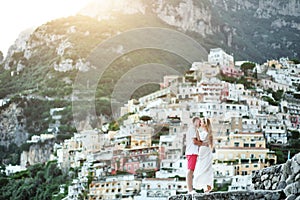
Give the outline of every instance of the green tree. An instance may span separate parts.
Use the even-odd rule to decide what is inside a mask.
[[[250,62],[246,62],[241,65],[241,70],[245,73],[243,74],[248,75],[248,70],[253,70],[255,66],[255,63]]]
[[[253,75],[256,80],[258,78],[258,74],[257,69],[255,69],[254,74],[255,75]]]
[[[272,91],[272,95],[273,97],[276,101],[280,101],[282,99],[284,92],[283,90],[277,90],[276,92]]]
[[[119,123],[117,121],[113,121],[109,124],[109,128],[108,126],[109,130],[116,131],[120,129],[119,127]]]
[[[297,130],[291,130],[290,133],[291,137],[290,135],[290,139],[297,140],[298,140],[300,136],[300,132]]]
[[[289,61],[293,61],[295,65],[296,64],[300,64],[300,63],[299,59],[295,58],[294,58]]]
[[[2,51],[0,51],[0,62],[2,62],[4,58]]]

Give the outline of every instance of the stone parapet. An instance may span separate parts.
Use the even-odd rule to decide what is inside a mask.
[[[169,197],[169,200],[226,200],[274,200],[278,200],[285,199],[285,195],[283,191],[284,190],[273,190],[275,191],[269,190],[254,190],[252,191],[245,191],[225,192],[215,192],[207,194],[202,193],[198,194],[190,195],[186,194],[184,195],[180,195]]]

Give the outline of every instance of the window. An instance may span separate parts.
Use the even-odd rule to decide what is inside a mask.
[[[234,147],[239,147],[239,142],[234,142]]]

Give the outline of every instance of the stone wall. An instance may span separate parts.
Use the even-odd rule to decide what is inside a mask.
[[[284,199],[289,200],[300,200],[300,152],[290,160],[283,164],[270,167],[264,169],[257,172],[253,174],[252,181],[254,190],[248,191],[224,192],[215,192],[207,194],[200,193],[202,194],[186,195],[188,194],[173,196],[169,197],[169,200],[213,200],[211,199],[242,200],[280,200]]]
[[[252,180],[253,185],[255,190],[257,189],[266,190],[283,190],[285,194],[289,200],[296,198],[300,200],[300,152],[290,160],[283,164],[270,167],[257,172],[253,175]]]

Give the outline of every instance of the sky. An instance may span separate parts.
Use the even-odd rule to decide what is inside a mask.
[[[74,15],[91,0],[4,0],[6,1],[1,1],[0,6],[0,52],[1,50],[5,56],[8,49],[14,42],[17,38],[20,32],[27,29],[31,27],[36,27],[54,19]]]

